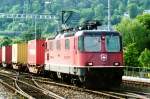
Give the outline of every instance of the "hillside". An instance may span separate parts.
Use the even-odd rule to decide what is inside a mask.
[[[107,0],[1,0],[0,7],[0,13],[15,13],[34,14],[45,14],[60,15],[60,12],[63,10],[72,10],[76,12],[78,17],[75,22],[78,24],[79,24],[86,20],[93,20],[91,19],[103,20],[103,24],[107,24]],[[149,9],[150,9],[150,0],[110,0],[111,2],[111,15],[112,15],[111,19],[111,23],[114,25],[120,22],[121,19],[124,15],[124,13],[129,13],[129,14],[131,18],[135,18],[136,16],[137,15],[143,13],[144,10]],[[34,32],[34,20],[8,19],[2,19],[1,17],[0,22],[1,31],[27,31]],[[58,29],[58,25],[57,21],[53,20],[46,21],[40,20],[38,20],[37,23],[37,29],[41,31],[40,32],[44,34],[56,31]]]

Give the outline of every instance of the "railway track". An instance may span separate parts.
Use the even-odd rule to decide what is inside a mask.
[[[41,89],[43,93],[47,94],[56,93],[59,95],[57,96],[63,96],[62,98],[64,97],[70,99],[76,98],[77,99],[83,98],[83,99],[91,97],[91,99],[96,98],[106,98],[123,99],[130,98],[134,99],[132,98],[148,99],[150,98],[150,94],[148,93],[144,93],[144,92],[128,90],[123,88],[121,89],[114,89],[110,91],[110,90],[105,91],[103,90],[97,91],[81,88],[71,85],[65,84],[66,83],[61,83],[57,82],[59,83],[53,81],[48,78],[39,77],[35,76],[30,76],[26,73],[22,73],[19,77],[18,79],[25,82],[30,85],[32,85],[37,88]],[[14,73],[13,71],[14,75],[12,76],[15,76],[15,71]],[[17,83],[19,83],[18,85],[21,83],[19,82]],[[19,88],[21,86],[20,84]],[[23,89],[25,88],[20,88]],[[56,98],[55,95],[54,97]],[[35,93],[37,93],[36,91]]]
[[[134,94],[136,96],[140,96],[138,95],[144,96],[142,99],[146,98],[150,99],[150,89],[149,91],[150,88],[149,87],[145,87],[141,86],[142,87],[138,86],[125,85],[127,84],[124,85],[123,83],[120,89],[113,89],[120,92],[126,92],[128,94]]]
[[[34,80],[42,84],[43,83],[48,85],[49,84],[51,86],[57,86],[66,88],[71,89],[75,91],[80,91],[78,92],[90,94],[94,96],[95,95],[99,97],[110,98],[118,99],[122,99],[133,98],[131,99],[135,98],[133,99],[137,98],[144,99],[148,99],[145,94],[140,94],[136,92],[126,91],[128,90],[116,91],[117,90],[110,91],[106,90],[108,91],[99,90],[101,91],[97,91],[81,88],[75,86],[69,85],[68,85],[60,83],[53,82],[48,79],[46,81],[45,77],[43,81],[43,79],[39,80],[39,78],[35,79]]]
[[[16,76],[11,75],[13,76],[8,75],[10,74],[0,73],[0,78],[1,78],[0,82],[8,87],[12,90],[13,90],[18,93],[22,95],[23,97],[31,99],[64,99],[64,98],[52,92],[48,91],[43,88],[40,88],[35,85],[34,85],[30,83],[24,82],[26,81],[19,80],[20,77]]]
[[[19,94],[23,97],[32,99],[33,97],[26,94],[18,89],[17,89],[15,85],[16,85],[15,82],[16,81],[15,77],[9,75],[3,74],[5,73],[0,73],[0,83],[1,83],[6,86],[13,91],[18,93]]]

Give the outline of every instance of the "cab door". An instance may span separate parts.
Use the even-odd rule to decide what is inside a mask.
[[[74,59],[74,65],[77,65],[77,61],[78,59],[77,54],[78,46],[77,48],[78,44],[77,45],[78,41],[77,43],[78,39],[79,38],[74,37],[74,54],[73,59],[74,57],[73,61]]]
[[[75,62],[74,60],[75,65],[79,66],[80,64],[80,58],[81,52],[83,49],[83,43],[82,45],[83,41],[82,43],[82,37],[76,37],[74,38],[75,48],[74,56],[75,58]]]

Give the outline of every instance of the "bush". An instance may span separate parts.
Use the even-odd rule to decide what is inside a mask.
[[[137,44],[133,43],[130,43],[129,45],[125,47],[124,52],[125,65],[128,66],[139,66],[138,58],[139,56],[139,52],[135,46]]]
[[[150,49],[149,51],[146,47],[145,49],[142,53],[141,51],[141,54],[138,59],[139,62],[141,63],[142,67],[150,67]]]

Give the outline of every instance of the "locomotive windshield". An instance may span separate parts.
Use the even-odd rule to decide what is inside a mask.
[[[93,52],[99,52],[101,49],[101,36],[99,35],[85,35],[87,36],[82,37],[84,36],[79,37],[79,40],[78,47],[80,51]]]
[[[105,39],[102,39],[102,35],[100,34],[92,33],[94,34],[88,34],[80,36],[78,42],[78,48],[80,51],[91,52],[100,52],[102,48],[103,47],[105,46],[107,52],[120,52],[121,48],[120,40],[120,36],[116,34],[115,35],[111,34],[113,35],[107,34],[105,35]],[[102,44],[101,41],[104,40],[105,40],[105,45],[100,45]]]
[[[106,48],[108,52],[119,52],[120,50],[120,37],[118,36],[106,35]]]
[[[84,50],[88,52],[99,52],[101,47],[101,42],[100,44],[101,41],[100,36],[85,36],[84,39]]]

